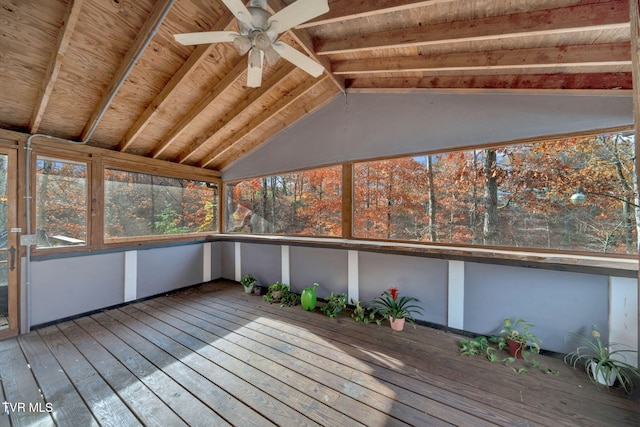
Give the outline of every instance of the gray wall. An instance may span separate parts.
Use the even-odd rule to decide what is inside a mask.
[[[142,298],[177,289],[202,282],[203,278],[203,252],[202,245],[186,245],[180,246],[143,250],[139,250],[137,268],[138,275],[137,290],[137,298]]]
[[[588,332],[584,327],[596,324],[602,332],[604,343],[608,339],[609,309],[609,277],[605,276],[483,264],[465,263],[465,330],[471,331],[481,334],[495,334],[499,331],[504,318],[522,318],[534,324],[531,331],[543,340],[543,348],[569,352],[576,346],[572,343],[566,343],[565,338],[568,331]]]
[[[222,242],[211,242],[211,276],[212,280],[222,277]]]
[[[447,325],[447,289],[448,262],[444,260],[416,257],[363,252],[359,252],[359,299],[366,303],[377,297],[385,290],[391,287],[397,287],[401,296],[409,296],[418,298],[423,309],[423,315],[416,315],[417,319],[443,325]]]
[[[320,110],[282,131],[255,151],[223,171],[222,177],[225,181],[353,160],[454,148],[473,145],[497,143],[521,139],[622,126],[633,125],[633,97],[626,95],[608,96],[552,94],[450,94],[422,92],[396,94],[351,93],[339,96]]]
[[[235,280],[235,242],[220,242],[221,262],[221,277],[227,279],[231,280]]]
[[[251,273],[257,279],[259,286],[267,286],[277,281],[281,281],[281,247],[276,245],[258,244],[252,244],[242,243],[241,266],[242,276]]]
[[[318,297],[324,298],[331,293],[346,293],[348,280],[348,252],[344,250],[323,248],[292,246],[290,249],[290,267],[291,289],[297,292],[301,292],[304,288],[311,287],[315,282],[320,285],[316,292]]]
[[[52,259],[32,263],[31,290],[32,324],[36,325],[117,304],[123,302],[124,288],[124,252],[76,257]]]

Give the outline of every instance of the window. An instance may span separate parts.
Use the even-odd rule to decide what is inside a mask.
[[[366,238],[434,242],[448,244],[497,246],[616,253],[636,253],[639,210],[632,205],[639,203],[634,197],[634,145],[634,135],[618,133],[545,142],[358,163],[354,167],[354,204],[353,208],[354,236]],[[578,187],[584,187],[589,203],[579,206],[569,202]]]
[[[218,232],[218,185],[205,182],[159,176],[113,169],[104,169],[105,214],[104,227],[105,238],[121,238],[145,236],[171,235],[204,232]]]
[[[36,160],[36,220],[37,248],[86,245],[87,233],[87,163],[56,159],[38,156]]]
[[[257,178],[226,185],[227,193],[226,210],[227,214],[226,231],[262,234],[275,234],[321,236],[341,236],[341,211],[342,207],[341,182],[342,170],[340,166],[336,166],[281,175]]]

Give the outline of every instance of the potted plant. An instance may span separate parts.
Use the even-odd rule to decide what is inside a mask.
[[[603,345],[599,331],[595,325],[592,325],[590,337],[577,333],[569,333],[569,336],[575,341],[580,344],[577,349],[567,354],[564,359],[565,363],[571,364],[575,368],[579,362],[583,364],[591,380],[597,384],[601,384],[611,388],[617,380],[621,386],[627,393],[631,393],[633,386],[633,381],[632,376],[640,377],[640,371],[635,367],[625,362],[625,353],[637,353],[636,350],[625,348],[612,349],[612,347],[618,347],[623,345],[614,343],[607,346]]]
[[[398,297],[399,292],[397,288],[393,287],[384,292],[372,302],[371,306],[382,316],[390,321],[391,328],[398,331],[403,329],[405,321],[409,321],[415,329],[414,314],[422,314],[422,308],[416,304],[420,301],[414,297]]]
[[[257,281],[251,274],[248,274],[241,278],[240,282],[243,286],[245,291],[245,293],[252,293],[255,285],[256,285]]]
[[[507,318],[503,320],[503,329],[501,330],[499,339],[504,340],[503,346],[507,347],[510,355],[518,359],[524,359],[527,352],[532,353],[540,353],[540,348],[541,340],[530,331],[530,327],[535,326],[520,318],[513,319]]]
[[[289,285],[282,282],[276,282],[269,286],[267,292],[263,297],[263,299],[270,303],[279,302],[283,297],[285,293],[289,293]]]

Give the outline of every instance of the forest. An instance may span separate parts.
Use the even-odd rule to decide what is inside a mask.
[[[473,245],[558,250],[578,252],[637,253],[637,239],[640,214],[635,166],[635,142],[632,134],[617,133],[536,143],[354,163],[353,172],[353,236],[361,238],[425,242],[453,245]],[[249,180],[227,184],[227,232],[341,237],[341,168],[337,166]],[[588,199],[584,205],[571,204],[570,198],[581,187]]]

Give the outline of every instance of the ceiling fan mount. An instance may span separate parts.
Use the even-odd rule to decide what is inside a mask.
[[[184,45],[190,45],[223,42],[231,42],[240,55],[244,55],[248,52],[248,62],[247,87],[257,87],[261,86],[263,64],[265,60],[270,65],[274,64],[281,57],[295,65],[314,77],[320,76],[325,69],[322,65],[288,45],[278,40],[280,34],[300,24],[316,17],[328,11],[328,0],[298,0],[273,15],[267,10],[267,0],[250,0],[250,6],[246,7],[242,0],[221,0],[237,19],[239,32],[227,31],[219,31],[179,34],[174,35],[175,40]]]

